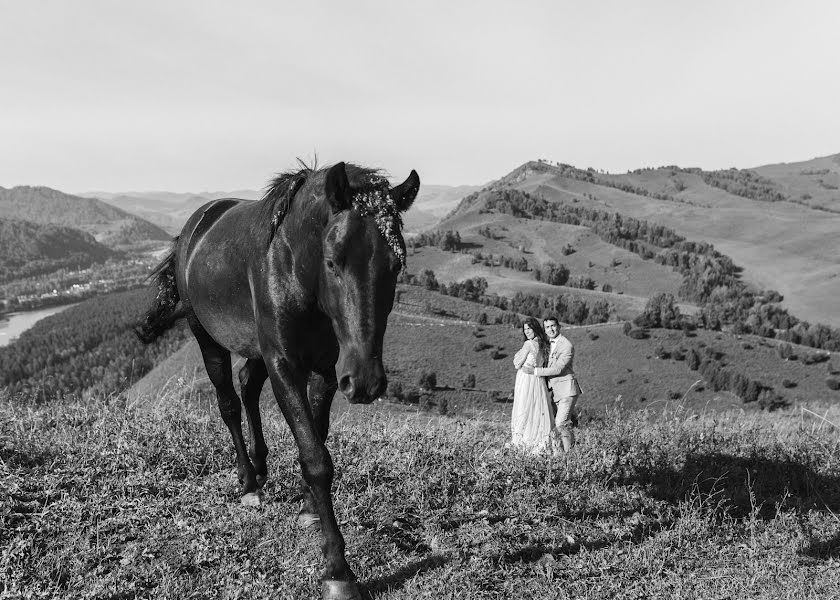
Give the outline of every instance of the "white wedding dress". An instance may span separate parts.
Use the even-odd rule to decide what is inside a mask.
[[[533,453],[539,453],[550,449],[550,438],[554,425],[550,393],[544,378],[525,373],[521,370],[522,366],[543,366],[544,358],[535,340],[527,340],[514,357],[514,365],[517,370],[514,392],[514,398],[511,421],[512,444]]]

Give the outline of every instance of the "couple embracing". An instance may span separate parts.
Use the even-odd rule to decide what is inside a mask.
[[[528,318],[523,325],[524,344],[514,357],[514,366],[517,370],[515,384],[511,426],[513,445],[535,453],[551,450],[558,436],[564,452],[568,452],[573,446],[575,441],[572,426],[573,411],[577,398],[582,392],[573,372],[574,349],[570,341],[560,334],[559,321],[554,317],[548,317],[543,321],[544,329],[536,318]]]

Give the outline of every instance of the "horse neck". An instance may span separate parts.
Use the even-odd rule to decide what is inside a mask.
[[[322,247],[325,224],[324,207],[316,203],[301,202],[292,204],[277,233],[280,239],[273,242],[271,251],[278,253],[281,260],[289,260],[290,264],[285,265],[286,276],[295,280],[302,291],[308,292],[307,296],[314,297],[317,286],[317,280],[323,253]]]

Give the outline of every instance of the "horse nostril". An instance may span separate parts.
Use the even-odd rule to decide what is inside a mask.
[[[352,398],[354,391],[354,386],[352,377],[349,375],[343,375],[339,381],[339,388],[341,391],[348,399]]]
[[[375,399],[381,397],[385,393],[387,386],[387,381],[386,377],[382,376],[377,379],[375,384],[371,390],[371,398]]]

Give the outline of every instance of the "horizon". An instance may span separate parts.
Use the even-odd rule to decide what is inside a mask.
[[[796,4],[716,1],[699,6],[679,6],[660,0],[625,5],[608,1],[580,7],[574,3],[424,3],[405,7],[376,2],[288,7],[261,1],[236,10],[223,3],[116,5],[87,1],[7,5],[4,10],[6,52],[0,56],[6,84],[0,114],[0,187],[42,186],[77,194],[168,191],[178,193],[261,189],[275,173],[317,156],[322,165],[344,160],[381,168],[398,181],[414,167],[428,186],[484,185],[531,159],[619,173],[641,168],[674,165],[712,170],[801,162],[838,153],[840,125],[835,117],[840,81],[833,75],[833,25],[840,16],[840,5],[816,1]]]
[[[264,189],[264,186],[251,188],[242,187],[227,189],[178,190],[166,189],[101,190],[64,190],[43,185],[33,184],[21,184],[7,187],[0,184],[0,188],[11,189],[18,187],[43,187],[71,195],[82,197],[93,197],[97,194],[118,195],[130,196],[134,194],[155,194],[194,195],[199,196],[203,195],[243,191],[248,192],[258,192]],[[551,166],[557,166],[557,161],[549,161],[542,159],[531,159],[518,164],[514,167],[502,173],[493,179],[480,183],[443,184],[434,182],[426,183],[421,182],[421,186],[450,187],[448,188],[486,186],[510,173],[529,162],[537,162],[542,161]],[[584,169],[593,168],[600,173],[608,175],[622,175],[638,169],[666,169],[672,166],[676,166],[683,169],[702,168],[697,166],[675,165],[666,165],[662,165],[638,167],[634,169],[630,169],[622,173],[606,171],[593,166],[570,165],[575,168]],[[778,163],[768,163],[768,165],[755,165],[751,167],[728,167],[742,170],[747,170],[777,164],[796,164],[824,158],[830,158],[840,156],[840,152],[828,155],[811,157],[807,159]]]

